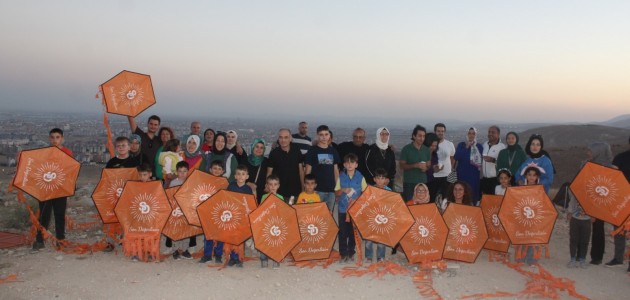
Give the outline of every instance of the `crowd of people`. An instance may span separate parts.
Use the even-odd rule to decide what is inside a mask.
[[[325,202],[332,213],[337,206],[339,229],[339,251],[343,262],[353,261],[355,252],[354,235],[351,224],[346,216],[348,204],[357,198],[368,184],[394,191],[397,169],[402,170],[402,197],[408,204],[435,203],[442,212],[450,202],[478,206],[484,194],[504,194],[509,186],[540,184],[548,194],[554,179],[555,169],[549,154],[545,151],[543,137],[539,135],[529,137],[524,150],[519,144],[519,135],[509,131],[502,142],[500,128],[492,125],[488,130],[486,140],[481,144],[478,129],[471,127],[467,129],[465,141],[456,144],[446,139],[447,126],[442,123],[435,124],[432,132],[417,124],[411,131],[411,142],[403,147],[398,158],[389,140],[390,131],[383,126],[375,131],[375,143],[366,145],[366,130],[357,127],[352,134],[352,141],[336,144],[332,142],[332,132],[327,125],[318,125],[314,140],[308,134],[308,123],[300,122],[296,134],[287,128],[279,129],[271,151],[265,156],[267,144],[262,138],[254,139],[251,145],[242,145],[238,140],[238,134],[235,130],[218,131],[208,128],[202,134],[200,122],[191,122],[190,133],[177,140],[172,128],[161,126],[161,119],[154,115],[148,118],[146,132],[140,128],[133,117],[128,118],[132,133],[130,137],[118,137],[115,141],[116,156],[107,163],[106,168],[127,168],[138,167],[169,187],[182,184],[190,170],[197,169],[213,175],[226,177],[230,183],[230,190],[253,194],[260,204],[272,193],[290,204]],[[570,231],[570,267],[585,267],[585,256],[591,239],[591,264],[602,264],[604,248],[604,222],[585,215],[578,202],[573,198],[569,205]],[[609,144],[598,142],[589,145],[586,160],[620,169],[630,181],[630,150],[613,157]],[[47,228],[52,208],[55,210],[57,238],[63,239],[63,225],[57,216],[65,206],[65,198],[47,202],[51,207],[41,208],[40,222]],[[221,261],[223,253],[221,242],[205,241],[205,252],[200,262]],[[621,234],[615,237],[615,258],[606,264],[612,266],[622,264],[625,247],[625,235]],[[61,147],[64,133],[57,128],[50,132],[51,145]],[[173,249],[174,258],[189,258],[191,249]],[[373,246],[371,242],[365,244],[368,261],[372,261]],[[385,246],[377,245],[377,261],[384,259]],[[231,253],[230,265],[243,266],[240,258]],[[32,249],[43,247],[40,234]],[[193,248],[196,244],[192,237],[187,247]],[[267,266],[264,254],[261,258],[262,266]],[[167,246],[172,247],[172,241],[167,241]]]

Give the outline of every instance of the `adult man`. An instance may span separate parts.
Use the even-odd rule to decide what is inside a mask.
[[[335,193],[334,189],[339,176],[339,172],[338,165],[341,161],[337,152],[330,142],[331,136],[330,129],[325,125],[320,125],[317,129],[318,140],[316,145],[312,147],[307,153],[304,159],[305,165],[305,174],[314,174],[317,179],[317,185],[316,190],[319,195],[322,202],[326,202],[329,210],[333,211],[335,202]]]
[[[190,135],[197,135],[201,137],[201,123],[198,121],[194,121],[191,123],[190,130]]]
[[[278,131],[278,141],[279,147],[274,148],[269,155],[267,176],[274,174],[280,178],[280,187],[277,192],[288,200],[292,196],[296,198],[301,194],[304,175],[304,170],[303,165],[304,157],[298,148],[293,144],[290,129],[283,128]]]
[[[433,166],[433,174],[434,180],[429,184],[429,188],[433,201],[440,193],[444,198],[448,185],[447,177],[452,171],[452,166],[454,165],[455,159],[454,161],[455,149],[454,144],[450,141],[445,139],[446,127],[444,123],[437,123],[434,127],[434,132],[438,138],[438,148],[437,152],[438,160],[438,164]]]
[[[354,153],[358,158],[358,165],[357,170],[363,175],[367,182],[371,182],[372,178],[367,170],[366,161],[365,159],[367,151],[369,150],[369,145],[364,142],[366,138],[365,130],[361,128],[357,128],[353,131],[352,138],[352,142],[349,141],[338,144],[337,149],[340,159],[343,160],[346,155],[350,153]]]
[[[402,148],[399,164],[403,172],[403,200],[407,201],[412,199],[415,187],[419,183],[427,183],[427,176],[426,172],[430,166],[430,154],[429,149],[425,146],[423,144],[426,134],[426,129],[420,125],[416,125],[412,133],[412,142]]]
[[[132,133],[139,135],[141,138],[141,153],[144,154],[147,159],[146,163],[150,165],[152,169],[152,174],[156,174],[155,169],[155,157],[160,146],[162,146],[162,142],[160,138],[157,134],[161,121],[160,117],[156,115],[152,115],[148,118],[147,125],[147,131],[146,133],[138,127],[134,117],[129,116],[128,120]]]
[[[623,264],[624,254],[625,247],[626,243],[625,233],[623,231],[619,234],[614,236],[614,258],[605,265],[608,266],[614,266]],[[613,168],[616,168],[622,171],[627,181],[630,182],[630,149],[615,156],[612,162]],[[629,261],[627,272],[630,272],[630,263]],[[630,143],[630,137],[628,141]]]
[[[312,139],[307,135],[308,131],[308,123],[304,121],[303,121],[299,123],[298,132],[298,133],[292,135],[292,139],[293,141],[296,145],[303,155],[306,154],[311,147],[312,145]]]
[[[507,147],[500,140],[500,130],[498,126],[494,125],[489,127],[488,132],[488,140],[483,144],[481,177],[480,184],[480,189],[482,194],[494,194],[495,187],[498,185],[496,166],[497,159],[500,151]]]

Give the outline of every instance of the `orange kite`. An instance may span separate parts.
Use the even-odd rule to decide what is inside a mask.
[[[200,227],[202,226],[197,211],[198,206],[220,190],[228,188],[228,180],[224,177],[217,177],[199,170],[193,170],[189,176],[181,186],[174,196],[189,224]]]
[[[129,180],[138,180],[139,178],[138,172],[136,168],[124,168],[108,169],[106,168],[102,170],[101,178],[96,187],[92,195],[93,201],[104,224],[117,223],[118,220],[115,214],[114,209],[123,190],[125,183]]]
[[[109,113],[135,117],[149,107],[156,103],[150,76],[148,75],[132,72],[124,70],[106,82],[101,85],[101,88],[108,114]]]
[[[203,232],[201,228],[194,226],[190,225],[184,216],[179,206],[175,200],[174,195],[180,187],[178,186],[172,187],[165,190],[167,197],[172,208],[173,209],[162,232],[166,236],[170,238],[175,241],[194,236],[201,234]]]
[[[449,203],[449,204],[443,215],[444,220],[449,230],[443,257],[447,259],[456,260],[470,263],[474,263],[482,249],[488,238],[488,234],[486,228],[481,208],[461,204]]]
[[[571,184],[570,188],[584,210],[585,214],[615,225],[619,227],[630,214],[630,184],[620,170],[614,169],[590,162],[587,162],[579,172]]]
[[[499,210],[503,200],[503,196],[483,194],[480,206],[482,210],[488,234],[488,239],[484,246],[485,249],[502,252],[509,252],[510,240],[498,217]]]
[[[415,220],[410,230],[404,236],[400,243],[409,262],[413,264],[418,263],[434,261],[442,259],[444,249],[448,232],[448,229],[434,202],[428,204],[424,204],[409,206],[409,209]]]
[[[80,168],[80,163],[60,149],[56,147],[47,147],[38,149],[22,151],[19,156],[16,172],[12,185],[34,197],[41,202],[58,198],[72,196],[75,192],[75,188]]]
[[[542,185],[530,185],[528,186],[509,187],[505,194],[498,216],[510,239],[511,243],[515,245],[532,244],[547,244],[551,236],[554,226],[558,214],[553,204],[545,192]]]
[[[291,252],[296,262],[297,261],[325,259],[329,258],[338,232],[338,228],[332,215],[324,202],[320,203],[304,204],[292,206],[297,212],[301,241]]]
[[[248,215],[256,208],[256,200],[253,194],[247,194],[224,190],[220,190],[209,199],[198,206],[197,210],[205,236],[207,240],[215,240],[234,245],[239,245],[252,236]]]
[[[397,193],[374,187],[368,186],[362,194],[352,203],[348,209],[348,213],[356,225],[361,235],[364,239],[394,247],[402,238],[409,229],[414,223],[414,219],[408,208],[399,193]]]
[[[170,214],[172,210],[165,192],[160,181],[141,182],[137,181],[128,181],[125,186],[117,204],[115,208],[115,213],[119,220],[124,231],[123,244],[124,254],[128,256],[137,256],[140,260],[147,261],[150,257],[158,261],[160,257],[160,236]]]
[[[260,206],[249,215],[249,219],[253,236],[254,243],[257,250],[263,253],[276,262],[280,262],[301,240],[296,212],[295,210],[275,195],[271,194],[264,201]]]

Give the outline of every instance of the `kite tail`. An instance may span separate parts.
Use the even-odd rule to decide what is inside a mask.
[[[115,155],[112,137],[112,134],[108,119],[108,115],[105,100],[103,96],[102,98],[103,112],[103,119],[104,125],[107,131],[107,147],[109,154],[110,152],[110,157],[114,157]],[[102,86],[99,86],[99,91],[96,95],[96,99],[99,99],[99,95],[103,95]]]
[[[137,235],[133,235],[126,233],[122,240],[123,244],[124,254],[126,256],[136,256],[140,260],[147,262],[151,259],[160,260],[160,234]]]
[[[514,245],[515,253],[515,260],[519,261],[520,260],[524,259],[524,253],[526,253],[527,252],[522,250],[524,250],[525,246],[521,245]]]
[[[353,222],[352,224],[354,233],[354,237],[356,246],[356,255],[357,259],[356,264],[357,266],[361,266],[364,264],[363,263],[362,240],[357,228]]]

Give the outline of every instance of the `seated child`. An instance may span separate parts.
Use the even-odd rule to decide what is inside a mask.
[[[505,195],[507,188],[511,186],[512,175],[510,171],[504,168],[499,170],[498,175],[499,182],[500,184],[495,187],[495,195]]]

